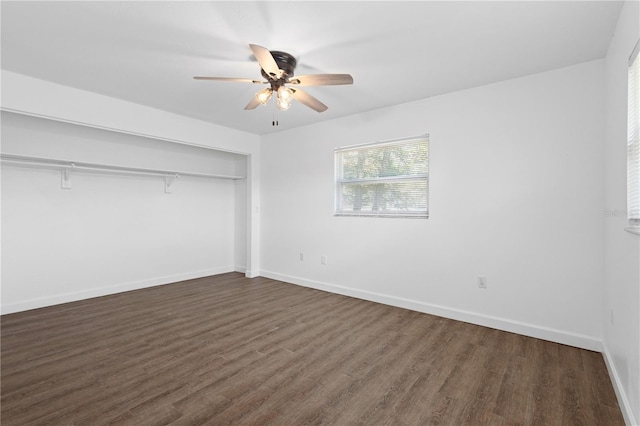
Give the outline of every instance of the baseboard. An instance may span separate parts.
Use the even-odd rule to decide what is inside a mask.
[[[246,269],[245,272],[245,276],[248,278],[255,278],[261,275],[258,273],[254,270]]]
[[[607,346],[604,342],[602,352],[605,363],[622,413],[627,426],[639,426],[640,424],[635,418],[628,398],[612,357]]]
[[[132,282],[117,284],[105,287],[96,288],[80,291],[70,292],[8,304],[2,305],[0,310],[2,315],[66,303],[96,297],[161,285],[173,283],[181,281],[236,271],[232,265],[228,267],[213,268],[185,273],[177,274]]]
[[[285,282],[334,293],[425,313],[514,333],[598,352],[602,352],[602,343],[600,339],[594,337],[507,319],[427,303],[343,286],[321,282],[269,271],[261,270],[260,275],[269,278]]]

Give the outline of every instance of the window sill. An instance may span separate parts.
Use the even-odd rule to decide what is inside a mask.
[[[625,230],[626,231],[633,234],[640,235],[640,226],[628,226],[630,227],[626,227]]]

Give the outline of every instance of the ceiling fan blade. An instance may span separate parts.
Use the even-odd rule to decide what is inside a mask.
[[[316,86],[339,85],[353,84],[353,77],[349,74],[316,74],[314,75],[307,75],[297,76],[291,79],[288,83],[303,86]]]
[[[217,77],[195,76],[194,79],[199,80],[225,81],[232,82],[244,82],[258,84],[265,84],[268,82],[263,81],[250,79],[246,78],[237,78]]]
[[[318,112],[322,112],[327,111],[328,107],[314,97],[305,92],[301,91],[300,89],[296,89],[290,88],[292,95],[294,99],[311,108]]]
[[[277,64],[270,51],[263,47],[258,45],[250,44],[250,47],[259,64],[264,71],[270,76],[271,76],[276,80],[282,77],[283,72],[279,68]]]
[[[257,98],[258,97],[253,96],[251,101],[246,105],[244,109],[247,110],[252,110],[256,108],[260,103]]]

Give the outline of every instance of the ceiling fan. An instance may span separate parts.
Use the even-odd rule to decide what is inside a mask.
[[[251,101],[246,105],[245,110],[255,109],[259,105],[266,105],[274,93],[276,94],[276,106],[281,110],[288,109],[292,101],[296,100],[318,112],[323,112],[329,108],[314,97],[299,89],[298,86],[317,86],[353,84],[353,77],[348,74],[321,74],[305,75],[294,77],[294,70],[297,64],[296,60],[291,54],[280,51],[269,51],[267,48],[253,44],[249,44],[251,49],[261,68],[261,74],[267,81],[256,80],[245,78],[235,78],[195,76],[195,80],[205,80],[239,82],[244,82],[258,84],[269,84],[270,87],[258,91]]]

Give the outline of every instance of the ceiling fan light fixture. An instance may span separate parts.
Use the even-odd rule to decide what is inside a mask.
[[[284,86],[280,86],[278,89],[277,93],[278,99],[282,99],[291,102],[292,98],[292,90]]]
[[[270,88],[266,88],[264,89],[259,91],[255,95],[260,104],[264,106],[268,103],[272,96],[273,90]]]
[[[280,86],[277,90],[277,99],[276,104],[278,108],[282,111],[287,110],[290,106],[293,100],[293,91],[285,86]]]
[[[287,98],[289,99],[282,98],[278,96],[276,104],[279,110],[283,111],[287,110],[290,106],[291,102],[294,98]]]

